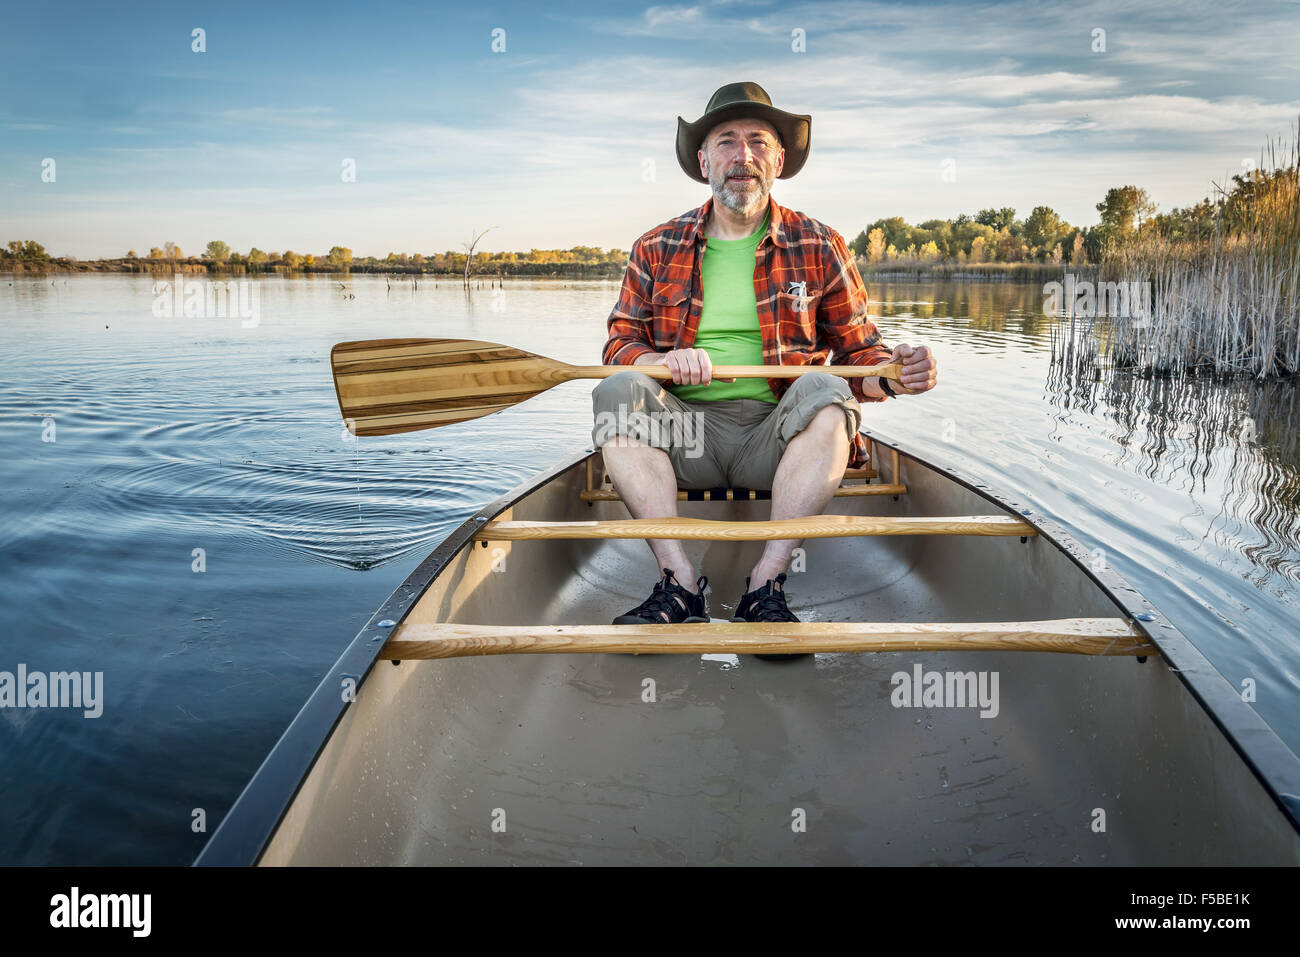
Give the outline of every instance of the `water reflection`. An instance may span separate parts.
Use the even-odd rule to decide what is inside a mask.
[[[1062,413],[1054,418],[1062,429],[1070,410],[1103,416],[1112,423],[1118,464],[1157,484],[1218,496],[1222,506],[1212,523],[1217,546],[1237,549],[1256,566],[1249,579],[1261,587],[1273,573],[1300,582],[1300,408],[1300,384],[1296,379],[1264,380],[1145,376],[1104,366],[1099,358],[1103,352],[1096,334],[1071,335],[1068,326],[1057,330],[1046,383],[1045,398]],[[1222,530],[1233,521],[1250,525],[1259,537],[1254,543]]]
[[[892,317],[928,320],[953,320],[958,317],[964,329],[999,333],[1012,333],[1032,341],[1046,341],[1051,323],[1042,311],[1043,295],[1040,284],[997,282],[983,283],[949,282],[868,283],[868,294],[873,310]]]

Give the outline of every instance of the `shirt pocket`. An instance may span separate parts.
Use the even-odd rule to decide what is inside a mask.
[[[679,335],[687,320],[690,308],[690,299],[684,285],[676,282],[657,282],[653,285],[651,298],[652,320],[651,335],[657,349],[666,350],[674,348],[678,340]]]
[[[821,295],[821,289],[810,286],[803,290],[789,291],[778,291],[776,305],[777,333],[785,350],[810,351],[814,349],[816,342],[816,311]]]

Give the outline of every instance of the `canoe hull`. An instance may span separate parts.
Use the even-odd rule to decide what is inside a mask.
[[[260,855],[262,864],[1192,864],[1296,864],[1300,843],[1293,821],[1168,661],[1017,652],[827,655],[786,663],[663,655],[528,655],[374,664],[315,757]],[[1078,547],[1058,533],[1028,538],[914,537],[811,539],[787,589],[805,621],[1003,621],[1124,616],[1126,611],[1083,565]],[[644,597],[656,568],[641,541],[580,541],[471,543],[448,557],[399,627],[437,620],[489,624],[603,623]],[[994,499],[917,460],[903,457],[907,495],[835,499],[828,513],[897,516],[1007,514]],[[621,502],[580,502],[585,470],[580,458],[494,516],[501,520],[586,521],[627,517]],[[685,547],[712,581],[712,616],[727,618],[762,543],[691,542]],[[926,671],[997,679],[997,707],[899,705],[902,680]],[[686,502],[682,515],[739,520],[766,518],[765,502]]]

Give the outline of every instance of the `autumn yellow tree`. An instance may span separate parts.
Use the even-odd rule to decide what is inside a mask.
[[[866,247],[866,254],[868,263],[878,263],[884,260],[886,247],[886,243],[883,231],[878,227],[870,230]]]
[[[1081,232],[1076,234],[1072,248],[1070,259],[1071,265],[1078,266],[1085,265],[1087,261],[1084,236]]]

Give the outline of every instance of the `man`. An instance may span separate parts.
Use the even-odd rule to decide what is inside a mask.
[[[676,516],[677,488],[744,487],[771,491],[772,520],[822,514],[848,465],[864,465],[867,451],[859,402],[927,392],[936,384],[937,365],[927,346],[886,346],[867,315],[867,292],[842,236],[827,226],[777,204],[769,195],[774,178],[791,178],[805,165],[810,145],[811,117],[778,111],[760,85],[746,82],[720,87],[697,122],[678,121],[676,156],[687,175],[711,187],[713,195],[703,206],[651,230],[634,244],[602,357],[604,364],[666,365],[673,375],[668,388],[641,372],[620,372],[594,389],[594,441],[624,502],[637,519]],[[705,577],[698,578],[679,540],[650,540],[650,546],[664,575],[645,602],[615,620],[614,624],[706,622]],[[732,621],[798,621],[787,605],[784,574],[799,540],[769,541],[748,579]],[[765,379],[713,380],[713,364],[819,365],[834,364],[871,365],[902,362],[901,385],[878,377],[843,378],[812,371],[792,380]],[[655,442],[669,431],[675,437],[692,434],[700,441]]]

